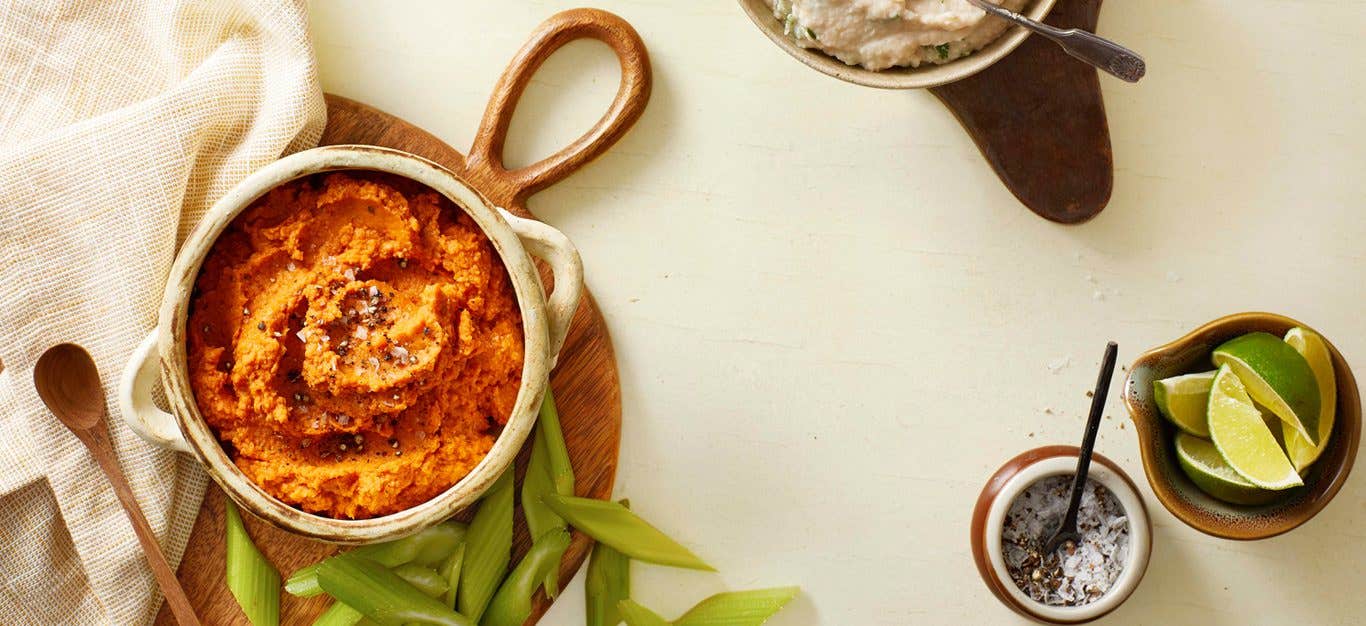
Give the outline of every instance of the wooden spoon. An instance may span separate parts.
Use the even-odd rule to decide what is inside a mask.
[[[96,365],[86,350],[78,345],[66,343],[51,347],[39,358],[34,371],[34,382],[39,395],[50,410],[87,448],[107,477],[132,524],[156,579],[178,623],[184,626],[196,626],[200,624],[189,601],[161,550],[150,526],[141,511],[133,493],[119,465],[109,438],[105,421],[106,405]]]

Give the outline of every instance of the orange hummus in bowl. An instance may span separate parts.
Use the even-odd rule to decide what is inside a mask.
[[[411,181],[379,173],[320,173],[276,187],[238,216],[210,249],[194,287],[187,330],[190,380],[198,407],[239,469],[271,495],[304,511],[337,518],[365,518],[392,513],[419,504],[452,486],[486,455],[511,412],[518,393],[523,356],[521,320],[511,282],[491,244],[474,222],[444,196]]]
[[[283,530],[325,541],[353,544],[401,538],[448,518],[476,502],[509,467],[532,430],[541,401],[583,291],[582,264],[574,245],[555,228],[490,205],[485,196],[449,169],[408,153],[371,145],[318,147],[283,158],[250,175],[216,202],[186,239],[169,273],[157,324],[132,354],[118,387],[119,408],[129,426],[150,443],[194,455],[225,493],[250,513]],[[154,403],[156,381],[161,380],[169,412]],[[553,281],[542,284],[538,260]]]

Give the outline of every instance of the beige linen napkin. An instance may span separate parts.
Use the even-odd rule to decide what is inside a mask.
[[[0,364],[0,624],[139,624],[151,622],[160,599],[133,532],[104,478],[81,446],[45,409],[32,386],[32,368],[43,349],[65,340],[81,343],[96,357],[111,410],[111,435],[137,497],[173,564],[182,554],[207,480],[191,457],[152,448],[125,426],[111,393],[132,349],[152,329],[165,280],[178,245],[214,200],[252,171],[286,153],[315,145],[326,116],[301,0],[28,0],[0,4]]]

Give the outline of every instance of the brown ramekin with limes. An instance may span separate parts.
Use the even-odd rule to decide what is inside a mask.
[[[1356,381],[1345,359],[1332,343],[1308,326],[1287,317],[1269,313],[1239,313],[1214,320],[1172,342],[1144,353],[1129,368],[1123,398],[1137,431],[1145,473],[1158,500],[1181,521],[1209,535],[1240,540],[1262,539],[1290,531],[1309,520],[1327,505],[1343,486],[1354,462],[1361,435],[1361,403]],[[1187,412],[1184,421],[1177,397],[1199,392],[1177,389],[1182,383],[1197,388],[1204,383],[1173,378],[1207,376],[1212,400],[1206,403],[1206,433]],[[1295,476],[1284,473],[1269,449],[1260,450],[1267,466],[1247,461],[1260,451],[1241,449],[1234,436],[1245,434],[1264,445],[1263,429],[1281,428],[1281,436],[1273,442]],[[1331,426],[1318,433],[1318,415],[1330,415]],[[1331,384],[1319,384],[1325,362],[1331,373]],[[1305,451],[1286,443],[1287,435],[1301,438]],[[1332,408],[1311,416],[1322,405]],[[1185,399],[1192,406],[1199,407],[1199,400]],[[1263,427],[1253,419],[1261,414]],[[1288,418],[1298,413],[1304,420]]]

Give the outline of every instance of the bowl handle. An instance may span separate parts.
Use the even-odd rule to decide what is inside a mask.
[[[643,113],[652,90],[652,75],[648,52],[637,31],[619,16],[598,9],[578,8],[557,13],[538,26],[524,46],[511,61],[495,87],[464,164],[463,174],[494,203],[520,214],[527,214],[526,201],[531,195],[565,178],[607,150],[626,134]],[[590,130],[561,150],[532,164],[510,170],[504,164],[504,145],[518,102],[537,71],[550,56],[567,44],[581,38],[596,39],[611,48],[618,58],[621,76],[618,90],[607,112]]]
[[[553,279],[553,290],[546,301],[549,321],[549,345],[550,367],[554,366],[565,340],[575,312],[578,307],[583,289],[583,270],[581,258],[576,248],[563,233],[540,221],[521,218],[500,207],[499,211],[531,255],[543,260],[549,265]]]
[[[136,348],[124,370],[118,388],[118,396],[120,409],[127,424],[145,440],[159,447],[187,453],[192,452],[180,431],[173,415],[160,409],[153,401],[153,386],[159,377],[160,365],[157,353],[159,330],[155,328]]]

